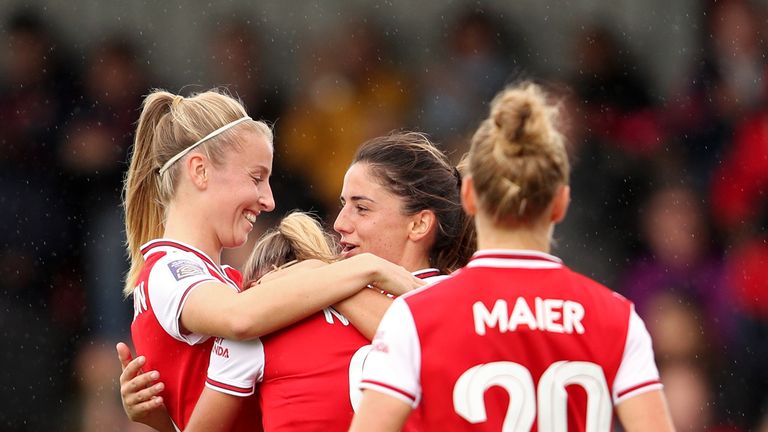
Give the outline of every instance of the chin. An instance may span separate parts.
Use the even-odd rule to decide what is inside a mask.
[[[237,248],[241,247],[247,243],[248,239],[248,235],[247,233],[241,236],[234,236],[227,242],[225,242],[223,247],[228,248]]]

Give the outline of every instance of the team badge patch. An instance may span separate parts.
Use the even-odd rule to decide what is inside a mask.
[[[177,281],[192,276],[205,274],[204,269],[197,263],[193,261],[189,260],[182,259],[180,260],[176,260],[169,263],[168,266]]]

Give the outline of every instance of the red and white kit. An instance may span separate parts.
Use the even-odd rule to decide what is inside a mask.
[[[145,244],[141,249],[145,262],[133,293],[134,305],[134,319],[131,327],[132,339],[138,355],[145,355],[147,360],[143,370],[158,370],[166,388],[161,394],[170,415],[176,426],[183,430],[191,415],[203,388],[214,338],[198,334],[181,332],[179,322],[186,298],[195,287],[205,282],[216,281],[229,285],[234,290],[239,292],[242,281],[240,273],[229,267],[219,267],[206,255],[197,249],[173,240],[159,239]],[[248,401],[253,409],[244,410],[234,430],[252,431],[254,422],[259,422],[257,400]]]
[[[508,250],[484,250],[476,253],[467,266],[440,283],[416,290],[397,299],[386,313],[373,342],[374,348],[366,360],[361,387],[388,394],[420,409],[426,429],[443,431],[558,430],[611,431],[614,405],[644,392],[661,388],[649,334],[631,302],[601,285],[566,268],[558,258],[541,252]]]
[[[257,383],[263,417],[264,432],[285,431],[348,431],[354,411],[362,395],[359,388],[364,362],[371,349],[370,341],[357,331],[343,315],[331,308],[327,308],[301,321],[255,341],[239,342],[217,338],[212,351],[206,387],[236,396],[248,396],[253,394]],[[443,278],[435,268],[413,273],[418,277],[430,281]]]

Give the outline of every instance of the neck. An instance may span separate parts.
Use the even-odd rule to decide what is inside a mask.
[[[427,268],[432,267],[429,262],[428,254],[424,253],[420,253],[412,254],[406,252],[403,256],[398,264],[407,270],[413,272]]]
[[[549,253],[553,228],[553,224],[536,223],[532,225],[524,225],[513,227],[500,226],[485,218],[477,214],[476,221],[476,228],[478,249],[523,249],[532,250]]]
[[[168,208],[166,224],[163,237],[183,242],[200,250],[210,257],[215,264],[220,265],[221,245],[211,231],[202,230],[198,227],[206,226],[203,215],[178,203],[171,203]]]

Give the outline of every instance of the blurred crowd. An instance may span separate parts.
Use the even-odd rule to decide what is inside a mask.
[[[565,79],[529,67],[526,43],[490,10],[465,9],[449,19],[427,64],[409,64],[403,60],[408,42],[385,36],[373,19],[347,20],[326,37],[303,42],[296,50],[297,67],[286,80],[264,49],[265,36],[241,20],[221,22],[200,55],[207,59],[206,80],[189,91],[223,85],[243,100],[250,114],[273,123],[276,131],[274,190],[278,209],[260,221],[264,228],[292,208],[311,210],[330,221],[335,216],[343,174],[357,146],[367,139],[400,128],[426,131],[456,162],[467,149],[469,134],[486,115],[488,100],[505,84],[521,78],[539,79],[561,98],[573,165],[571,214],[556,232],[554,251],[571,267],[592,277],[631,299],[649,328],[676,426],[685,431],[768,431],[768,170],[768,67],[764,11],[744,0],[728,0],[702,7],[697,52],[684,77],[668,94],[654,94],[644,68],[621,37],[607,26],[583,25],[571,48],[574,75]],[[142,48],[127,34],[102,38],[84,57],[75,56],[58,42],[57,25],[26,9],[7,18],[2,36],[9,57],[0,76],[0,317],[4,343],[0,365],[0,431],[64,430],[69,431],[143,430],[126,423],[119,400],[114,342],[128,339],[133,304],[121,297],[122,277],[127,269],[120,201],[122,179],[142,96],[155,87],[165,87],[142,57]],[[234,266],[241,262],[246,248],[225,257]]]

